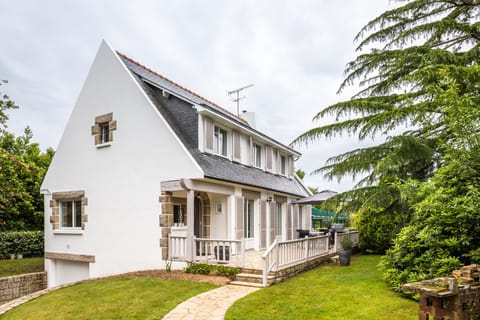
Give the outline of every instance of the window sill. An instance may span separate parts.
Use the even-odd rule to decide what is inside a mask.
[[[112,142],[107,142],[105,143],[98,144],[97,143],[96,148],[99,149],[107,147],[110,147],[112,144]]]
[[[58,229],[53,231],[53,233],[56,235],[83,235],[84,231],[85,230],[79,229]]]

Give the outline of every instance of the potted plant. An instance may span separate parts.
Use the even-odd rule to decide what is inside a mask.
[[[351,256],[351,252],[353,245],[350,235],[344,235],[340,241],[340,243],[342,248],[339,252],[339,261],[341,266],[346,266],[350,265]]]

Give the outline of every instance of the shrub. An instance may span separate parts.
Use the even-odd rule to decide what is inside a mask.
[[[21,254],[26,257],[38,257],[43,256],[44,250],[44,235],[43,231],[11,231],[7,232],[0,232],[0,258],[7,258],[11,254]]]
[[[192,264],[184,268],[184,272],[189,273],[195,274],[214,275],[224,276],[233,279],[239,271],[239,268],[234,267],[220,266],[216,265],[200,264]]]
[[[479,251],[480,241],[480,191],[477,187],[480,180],[480,165],[478,161],[472,162],[453,159],[451,163],[437,170],[435,175],[430,182],[425,183],[419,190],[419,195],[423,200],[416,204],[412,223],[403,229],[395,239],[392,248],[388,250],[381,263],[385,279],[394,290],[401,291],[401,285],[405,283],[443,276],[448,276],[452,270],[457,269],[461,266],[480,262]]]

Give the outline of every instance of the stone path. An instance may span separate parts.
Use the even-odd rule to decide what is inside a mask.
[[[259,289],[257,288],[233,285],[226,285],[221,287],[202,293],[183,302],[165,316],[162,320],[223,320],[227,309],[237,300]]]

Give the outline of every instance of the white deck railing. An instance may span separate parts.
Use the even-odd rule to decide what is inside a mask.
[[[200,262],[207,263],[211,262],[222,263],[242,267],[245,265],[245,251],[244,240],[213,239],[203,238],[193,238],[194,245],[193,247],[195,251],[193,255],[193,262]]]
[[[359,239],[357,231],[350,231],[352,232],[336,233],[334,239],[333,250],[329,250],[329,236],[327,235],[315,237],[308,237],[301,239],[279,242],[275,240],[262,256],[263,262],[263,286],[267,285],[268,274],[273,271],[277,271],[282,268],[316,258],[331,253],[335,253],[341,250],[341,238],[349,236],[351,239],[354,246],[358,245],[358,241]]]
[[[177,236],[169,235],[168,240],[168,259],[176,261],[190,261],[196,263],[208,263],[212,262],[217,263],[223,263],[240,267],[243,267],[245,263],[245,257],[244,240],[213,239],[201,238],[194,237],[191,244],[192,252],[192,256],[188,258],[188,242],[186,236]]]
[[[187,237],[185,236],[176,236],[169,234],[168,237],[168,258],[169,260],[180,261],[187,261]]]

